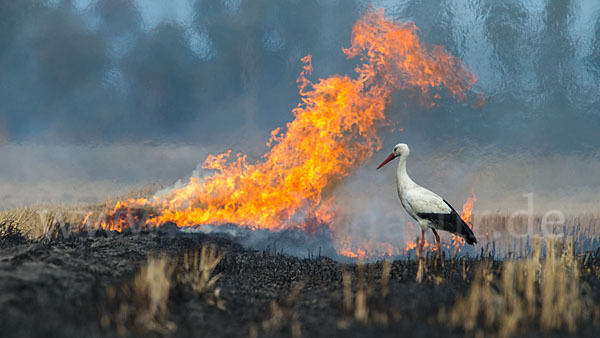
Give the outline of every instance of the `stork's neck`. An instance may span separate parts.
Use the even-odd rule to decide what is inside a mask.
[[[399,162],[397,170],[397,185],[399,193],[401,193],[407,189],[415,186],[416,184],[409,176],[407,172],[406,166],[407,160],[407,156],[402,156],[399,158]]]

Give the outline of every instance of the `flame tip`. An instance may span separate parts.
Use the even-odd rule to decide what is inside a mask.
[[[150,226],[172,222],[180,226],[200,224],[237,224],[253,229],[280,230],[298,226],[298,218],[314,217],[316,224],[326,224],[336,233],[342,230],[336,227],[338,211],[330,190],[344,177],[367,160],[381,147],[382,139],[376,135],[379,128],[389,125],[384,114],[394,91],[415,89],[419,92],[420,104],[430,108],[440,96],[437,89],[442,87],[459,100],[464,98],[476,79],[471,72],[441,46],[427,46],[418,38],[418,27],[413,23],[397,23],[385,17],[384,10],[370,8],[353,26],[350,46],[342,49],[347,58],[359,58],[355,77],[337,74],[313,83],[306,77],[313,73],[312,54],[307,54],[300,59],[303,65],[297,80],[301,101],[292,111],[294,119],[283,128],[274,128],[266,145],[269,149],[256,163],[249,163],[246,155],[238,153],[233,158],[231,149],[216,155],[208,155],[201,168],[212,171],[204,177],[190,177],[185,185],[176,187],[151,199],[118,202],[107,219],[102,221],[102,228],[121,229],[127,225],[120,215],[122,210],[134,216],[136,208],[152,208],[155,213],[143,222]],[[348,244],[339,246],[338,253],[363,259],[380,254],[391,256],[398,253],[398,248],[389,243],[377,243],[350,238]],[[311,226],[306,223],[303,229],[310,232]]]

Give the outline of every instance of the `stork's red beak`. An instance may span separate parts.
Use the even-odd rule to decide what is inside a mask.
[[[393,153],[389,155],[377,168],[378,169],[379,169],[392,160],[396,157]]]

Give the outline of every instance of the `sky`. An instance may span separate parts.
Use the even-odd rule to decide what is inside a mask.
[[[554,182],[559,188],[593,189],[580,195],[591,196],[598,185],[595,172],[600,136],[600,3],[596,1],[540,0],[475,1],[443,0],[430,1],[220,0],[24,0],[0,2],[0,154],[4,160],[0,172],[0,209],[37,202],[98,201],[148,183],[170,184],[194,172],[207,154],[232,148],[258,159],[271,130],[293,119],[292,111],[299,101],[296,79],[302,66],[299,58],[312,53],[315,79],[335,74],[350,74],[356,61],[346,59],[341,48],[349,46],[352,24],[370,7],[385,7],[387,15],[397,21],[414,21],[424,42],[442,45],[469,66],[479,79],[472,92],[487,97],[483,106],[442,97],[437,107],[425,110],[403,93],[397,93],[387,117],[402,128],[402,132],[381,131],[388,149],[400,141],[410,144],[417,162],[427,166],[427,158],[442,158],[461,189],[444,191],[458,200],[464,199],[476,177],[480,177],[477,189],[484,190],[495,182],[489,173],[504,173],[508,169],[533,174],[506,184],[514,201],[520,198],[519,186],[549,194],[553,192],[547,177],[561,177]],[[443,185],[437,169],[418,170],[419,178],[432,185]],[[570,165],[556,163],[568,157]],[[487,176],[476,170],[487,167]]]

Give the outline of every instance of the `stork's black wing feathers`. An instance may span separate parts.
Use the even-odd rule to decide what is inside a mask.
[[[464,238],[468,244],[474,245],[473,244],[478,242],[477,241],[473,233],[467,224],[462,220],[460,216],[455,210],[448,202],[444,200],[444,202],[451,208],[451,213],[446,214],[436,213],[417,213],[418,216],[424,219],[426,219],[438,226],[438,229],[446,231],[457,234]]]

